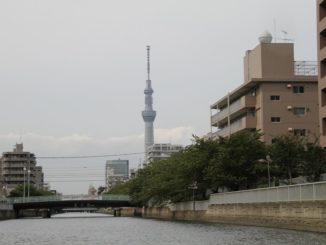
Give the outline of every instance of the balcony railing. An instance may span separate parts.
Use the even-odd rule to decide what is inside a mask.
[[[247,129],[256,128],[256,117],[252,116],[245,116],[240,119],[235,121],[232,123],[231,123],[230,127],[227,126],[216,132],[217,135],[224,137],[229,135],[229,133],[232,134],[244,129]]]
[[[294,64],[294,75],[301,76],[317,76],[318,74],[318,67],[317,62],[313,61],[295,61]]]
[[[4,170],[2,174],[5,175],[24,175],[24,171],[22,170]],[[26,176],[27,175],[27,171],[25,171]]]
[[[242,96],[241,98],[235,101],[230,104],[230,111],[227,106],[226,108],[220,111],[216,114],[212,116],[211,121],[212,119],[212,124],[215,124],[219,122],[228,117],[229,112],[230,114],[231,115],[239,111],[248,107],[255,107],[256,99],[254,96]]]

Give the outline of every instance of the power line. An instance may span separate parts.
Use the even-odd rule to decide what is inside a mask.
[[[104,182],[104,180],[95,180],[92,179],[88,180],[50,180],[46,182],[53,183],[59,183],[64,182],[62,183],[69,182]]]
[[[93,158],[98,158],[111,157],[124,156],[137,155],[144,154],[144,152],[136,152],[132,153],[128,153],[114,154],[94,155],[76,156],[47,156],[35,157],[38,159],[76,159]]]

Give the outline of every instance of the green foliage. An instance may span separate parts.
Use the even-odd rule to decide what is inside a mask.
[[[29,195],[31,196],[49,196],[54,194],[51,192],[39,189],[37,189],[32,185],[30,185],[29,190]],[[22,185],[18,185],[15,189],[10,192],[9,197],[23,197],[24,193],[24,186]],[[27,196],[28,194],[28,185],[26,185],[25,188],[25,196]]]
[[[310,181],[318,181],[320,180],[320,176],[321,174],[326,172],[326,150],[321,147],[315,144],[308,144],[306,148],[306,149],[300,171],[301,175],[303,175],[307,176],[309,182]]]
[[[106,192],[102,194],[107,194],[124,195],[128,195],[129,193],[129,187],[130,183],[128,182],[124,183],[121,183],[117,185],[112,188],[107,192]]]
[[[221,138],[219,142],[219,146],[214,157],[210,160],[210,168],[209,175],[211,182],[211,187],[216,190],[217,188],[222,186],[232,190],[246,189],[256,187],[260,176],[262,175],[264,169],[261,165],[261,159],[264,159],[266,154],[265,145],[260,140],[260,134],[245,131],[233,135],[228,139]]]
[[[324,149],[314,145],[307,145],[304,139],[289,135],[278,136],[274,145],[268,147],[260,140],[261,133],[244,131],[233,135],[229,138],[220,138],[216,140],[206,140],[194,137],[193,144],[165,160],[154,162],[137,172],[136,177],[127,183],[117,186],[111,190],[109,194],[129,194],[133,203],[140,206],[155,205],[163,205],[170,202],[177,202],[193,199],[191,186],[196,182],[195,199],[199,200],[207,198],[206,194],[208,190],[218,192],[220,188],[231,190],[238,190],[268,186],[268,169],[272,180],[280,180],[289,179],[289,183],[299,174],[308,176],[309,180],[318,181],[321,173],[326,172],[326,154]],[[270,155],[272,159],[267,162],[266,155]]]
[[[305,146],[304,138],[296,136],[289,134],[283,135],[275,138],[275,143],[272,144],[271,149],[271,156],[273,160],[273,163],[277,165],[278,169],[277,177],[282,178],[289,178],[289,183],[292,184],[292,178],[298,176],[299,172],[300,165],[304,164],[303,161],[304,156]]]
[[[145,168],[138,171],[137,177],[130,181],[129,192],[133,201],[139,205],[156,204],[163,204],[169,201],[174,202],[187,200],[191,200],[192,196],[192,190],[190,187],[195,181],[197,185],[196,194],[196,199],[205,199],[207,190],[217,191],[218,187],[225,187],[229,189],[236,190],[245,188],[254,187],[258,181],[261,170],[259,159],[265,157],[265,148],[263,143],[259,140],[260,135],[256,133],[246,132],[233,135],[230,139],[206,140],[194,137],[194,143],[182,151],[173,155],[168,159],[162,161],[154,162]]]

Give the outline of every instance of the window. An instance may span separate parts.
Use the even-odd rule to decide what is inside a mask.
[[[298,94],[304,93],[304,86],[293,86],[293,93]]]
[[[280,96],[278,95],[271,95],[270,98],[270,100],[275,101],[279,101],[280,100]]]
[[[306,129],[294,129],[294,135],[297,136],[306,136]]]
[[[253,116],[254,117],[256,113],[256,112],[255,108],[249,108],[247,112],[248,117],[249,116]]]
[[[305,111],[306,111],[304,107],[294,107],[293,110],[293,114],[297,116],[304,116],[305,115]]]
[[[274,123],[279,123],[280,121],[280,117],[271,117],[271,122]]]

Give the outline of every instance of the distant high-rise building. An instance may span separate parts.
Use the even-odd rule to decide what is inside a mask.
[[[147,75],[148,75],[146,83],[146,87],[144,91],[145,97],[145,109],[146,110],[142,111],[142,116],[145,123],[144,148],[145,154],[144,158],[146,163],[147,155],[147,148],[153,144],[154,144],[154,132],[153,123],[155,119],[156,115],[156,111],[154,111],[152,106],[153,102],[152,93],[153,95],[153,90],[151,86],[150,73],[150,46],[147,46]]]
[[[36,159],[34,154],[29,152],[23,151],[23,144],[16,144],[12,152],[4,152],[0,160],[1,174],[3,177],[3,186],[5,187],[8,194],[18,185],[23,185],[25,182],[26,186],[28,182],[38,188],[41,184],[41,174],[43,177],[42,169],[36,169]],[[39,178],[36,178],[38,174]],[[38,186],[35,184],[38,183]]]
[[[108,190],[109,190],[116,185],[120,183],[126,182],[129,178],[129,160],[122,160],[118,159],[120,160],[108,160],[106,163],[106,185]]]
[[[42,167],[40,166],[36,166],[35,169],[35,187],[38,189],[44,189],[44,174],[42,170]]]
[[[185,148],[181,145],[163,144],[154,144],[150,146],[149,146],[147,150],[148,150],[147,161],[149,163],[157,161],[166,159],[170,157],[173,154],[180,151],[181,150]]]
[[[88,191],[88,195],[93,196],[95,196],[97,193],[97,189],[92,185],[90,185]]]

